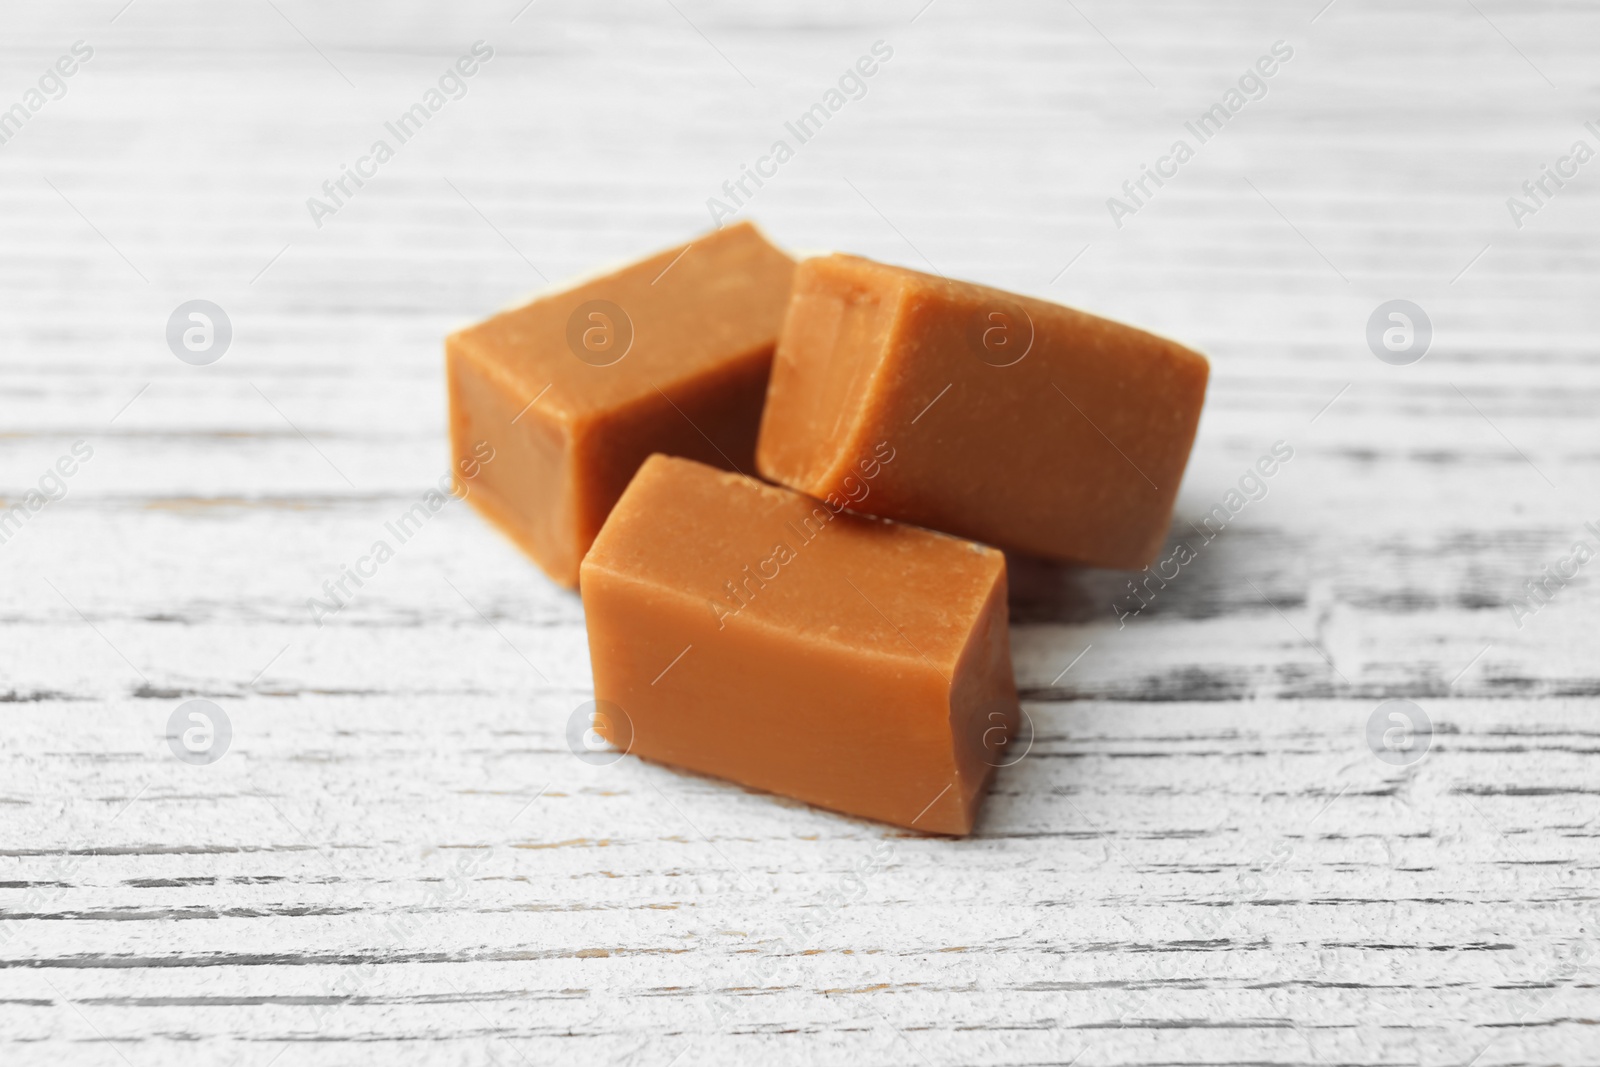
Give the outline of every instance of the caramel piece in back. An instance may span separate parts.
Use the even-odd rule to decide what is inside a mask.
[[[801,262],[775,360],[756,460],[762,475],[816,496],[849,493],[855,457],[872,442],[888,440],[899,454],[859,509],[1048,558],[1133,570],[1154,560],[1164,540],[1198,422],[1209,371],[1204,357],[1165,339],[1066,307],[849,256],[835,255]]]
[[[582,565],[581,586],[599,708],[594,728],[614,744],[638,755],[842,811],[924,831],[960,834],[970,832],[987,784],[1019,719],[1009,653],[1005,560],[997,550],[913,527],[835,511],[820,501],[693,462],[657,455],[647,460],[615,508]],[[863,456],[857,470],[869,487],[901,461],[891,448]]]
[[[572,587],[583,555],[638,466],[652,451],[687,456],[721,466],[753,470],[753,451],[774,345],[788,297],[793,262],[746,222],[730,226],[571,289],[545,296],[450,336],[446,342],[452,441],[460,492],[525,550],[553,580]]]

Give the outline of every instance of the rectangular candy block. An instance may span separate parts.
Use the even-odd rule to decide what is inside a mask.
[[[450,336],[446,343],[452,443],[457,468],[479,442],[487,442],[497,458],[473,479],[468,500],[523,548],[557,583],[575,585],[581,558],[638,466],[654,451],[686,456],[728,468],[752,470],[754,445],[776,337],[786,305],[794,262],[747,223],[732,225],[570,289],[547,295]]]
[[[840,811],[924,831],[963,835],[971,830],[988,783],[1018,727],[1019,710],[1009,655],[1005,560],[995,549],[898,523],[864,518],[784,489],[682,459],[656,455],[643,464],[583,561],[581,585],[595,680],[596,730],[614,745],[639,755]],[[863,478],[881,477],[899,461],[892,450],[868,451],[856,468]]]
[[[1198,424],[1209,370],[1206,358],[1171,341],[1055,304],[842,255],[805,260],[796,269],[791,301],[777,349],[756,458],[760,474],[817,497],[843,492],[861,449],[884,439],[898,451],[862,510],[1051,559],[1136,570],[1154,560],[1165,539],[1176,495]]]

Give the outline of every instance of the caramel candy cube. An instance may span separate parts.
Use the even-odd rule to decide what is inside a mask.
[[[637,468],[653,451],[686,456],[728,468],[752,470],[754,445],[776,337],[786,305],[794,262],[746,222],[724,228],[592,281],[546,296],[451,335],[446,342],[452,445],[459,492],[525,550],[553,580],[571,587],[583,555]]]
[[[1019,710],[1009,654],[1005,559],[994,549],[906,525],[860,517],[799,494],[689,461],[656,454],[641,467],[583,561],[581,586],[599,709],[594,728],[615,745],[638,755],[840,811],[924,831],[954,834],[970,832],[990,778],[1018,727]],[[900,460],[892,448],[866,453],[863,467],[882,477]]]
[[[1168,340],[1058,305],[844,255],[834,255],[800,262],[777,351],[757,453],[760,474],[817,497],[844,492],[861,450],[886,439],[900,457],[884,470],[863,510],[1038,556],[1106,567],[1137,569],[1154,560],[1166,537],[1175,499],[1197,427],[1208,376],[1206,358]]]

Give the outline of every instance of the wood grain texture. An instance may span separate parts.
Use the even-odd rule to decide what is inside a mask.
[[[95,54],[0,151],[0,496],[12,506],[80,439],[94,454],[0,552],[0,1040],[5,1064],[1067,1064],[1577,1064],[1598,1060],[1599,599],[1587,568],[1520,620],[1515,601],[1600,518],[1596,161],[1516,227],[1505,202],[1599,124],[1593,5],[1297,3],[724,3],[214,4],[113,0],[5,11],[0,109],[81,39]],[[581,609],[458,502],[437,513],[323,626],[306,603],[446,473],[441,337],[535,290],[703,231],[713,197],[881,39],[895,54],[742,210],[791,248],[845,250],[1033,293],[1164,332],[1210,355],[1214,380],[1171,537],[1196,555],[1134,615],[1125,575],[1012,560],[1013,650],[1034,744],[998,781],[976,836],[929,840],[633,760],[591,767],[567,748],[567,717],[591,695]],[[495,57],[320,229],[305,205],[480,38]],[[1105,205],[1278,40],[1295,50],[1254,99],[1118,229]],[[235,339],[213,366],[181,364],[163,339],[173,307],[199,297],[226,308]],[[1367,317],[1395,297],[1426,308],[1435,338],[1421,363],[1390,367],[1367,350]],[[217,763],[188,766],[168,748],[168,717],[194,697],[223,707],[234,739]],[[1368,719],[1386,699],[1413,700],[1432,722],[1426,755],[1396,766],[1369,747]],[[1294,454],[1209,541],[1194,529],[1277,441]]]

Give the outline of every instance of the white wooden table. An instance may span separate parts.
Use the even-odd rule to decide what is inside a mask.
[[[673,0],[326,6],[300,1],[88,0],[3,10],[0,108],[19,101],[81,39],[94,53],[0,148],[0,493],[20,511],[0,552],[0,1063],[165,1065],[478,1064],[1570,1064],[1600,1061],[1596,886],[1600,603],[1587,567],[1529,615],[1512,605],[1599,520],[1597,162],[1560,164],[1575,140],[1600,149],[1595,5],[1491,2],[1154,4]],[[591,694],[581,609],[458,502],[443,509],[321,627],[306,606],[446,472],[441,337],[549,283],[685,239],[711,224],[707,205],[879,40],[894,54],[740,209],[791,248],[847,250],[1046,296],[1163,331],[1210,354],[1214,380],[1173,532],[1198,553],[1139,614],[1118,620],[1127,576],[1013,562],[1013,649],[1035,743],[998,781],[976,836],[921,838],[628,759],[596,767],[568,750],[566,720]],[[318,227],[307,206],[480,39],[494,55]],[[1118,227],[1107,206],[1280,39],[1294,55]],[[1423,307],[1433,335],[1422,361],[1392,366],[1368,348],[1368,317],[1395,298]],[[219,360],[191,366],[168,350],[168,316],[196,298],[223,308],[233,337]],[[211,763],[180,760],[167,736],[174,712],[197,698],[222,708],[232,736]],[[1294,456],[1203,546],[1193,528],[1277,441]],[[1578,171],[1517,221],[1506,203],[1547,164]],[[1409,700],[1425,730],[1402,730],[1388,700]]]

